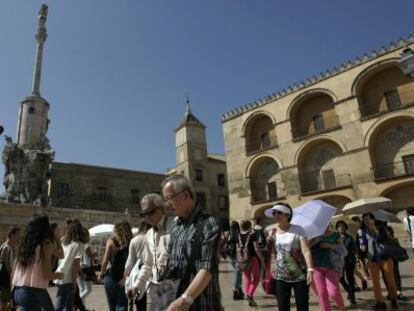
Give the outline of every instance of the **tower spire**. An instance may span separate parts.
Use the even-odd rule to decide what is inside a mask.
[[[43,47],[47,37],[46,23],[48,11],[48,6],[44,3],[39,10],[38,19],[38,26],[37,33],[35,37],[37,41],[36,57],[35,61],[32,90],[32,95],[36,96],[40,96],[40,85],[41,75],[43,56]]]
[[[186,108],[185,115],[187,116],[191,114],[192,114],[190,105],[190,101],[188,95],[186,95]]]

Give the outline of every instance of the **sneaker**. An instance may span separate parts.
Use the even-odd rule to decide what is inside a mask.
[[[252,307],[258,307],[258,304],[252,299],[254,298],[248,295],[246,295],[246,297],[248,301],[249,306]]]
[[[399,307],[399,306],[396,300],[391,300],[391,308],[394,309],[398,309]]]
[[[381,310],[381,309],[385,310],[386,308],[386,304],[381,302],[376,302],[375,305],[374,304],[372,308],[375,310]]]
[[[361,290],[362,289],[358,286],[356,286],[355,289],[356,292],[360,292]]]

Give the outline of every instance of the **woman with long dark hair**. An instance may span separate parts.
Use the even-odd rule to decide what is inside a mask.
[[[114,230],[114,236],[107,241],[105,252],[99,277],[99,280],[104,282],[105,291],[110,311],[114,311],[127,310],[128,302],[125,292],[125,280],[124,276],[125,266],[129,252],[129,245],[132,238],[132,233],[130,225],[127,221],[123,221],[115,225]],[[112,266],[106,271],[109,262]]]
[[[236,248],[239,241],[240,231],[240,227],[238,221],[232,221],[230,225],[229,237],[227,244],[228,255],[230,259],[231,263],[233,267],[232,281],[233,297],[234,300],[241,300],[245,297],[242,288],[242,271],[239,270],[236,264]]]
[[[20,308],[21,311],[42,311],[40,310],[50,311],[54,310],[52,302],[47,290],[49,279],[54,279],[63,278],[63,273],[52,273],[52,255],[54,251],[54,246],[52,234],[47,216],[35,214],[30,220],[26,227],[19,249],[17,264],[13,277],[12,284],[14,287],[14,300]]]

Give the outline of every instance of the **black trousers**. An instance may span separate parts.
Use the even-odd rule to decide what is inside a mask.
[[[287,282],[280,280],[276,280],[276,295],[278,303],[278,307],[279,311],[290,311],[290,301],[292,288],[293,288],[295,296],[296,309],[302,311],[309,311],[309,287],[306,283],[306,281],[292,282]]]
[[[348,294],[348,298],[354,298],[355,292],[355,278],[354,274],[355,266],[355,262],[345,262],[344,266],[344,270],[342,275],[340,279],[340,282],[343,287],[347,292]]]

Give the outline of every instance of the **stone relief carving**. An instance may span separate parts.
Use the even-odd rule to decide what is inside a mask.
[[[50,169],[50,165],[54,156],[54,152],[51,148],[46,137],[43,150],[23,150],[15,144],[9,136],[5,137],[6,143],[2,155],[2,160],[5,166],[4,184],[5,188],[5,192],[1,198],[7,202],[16,203],[27,203],[42,206],[47,205],[48,188],[47,181]]]

